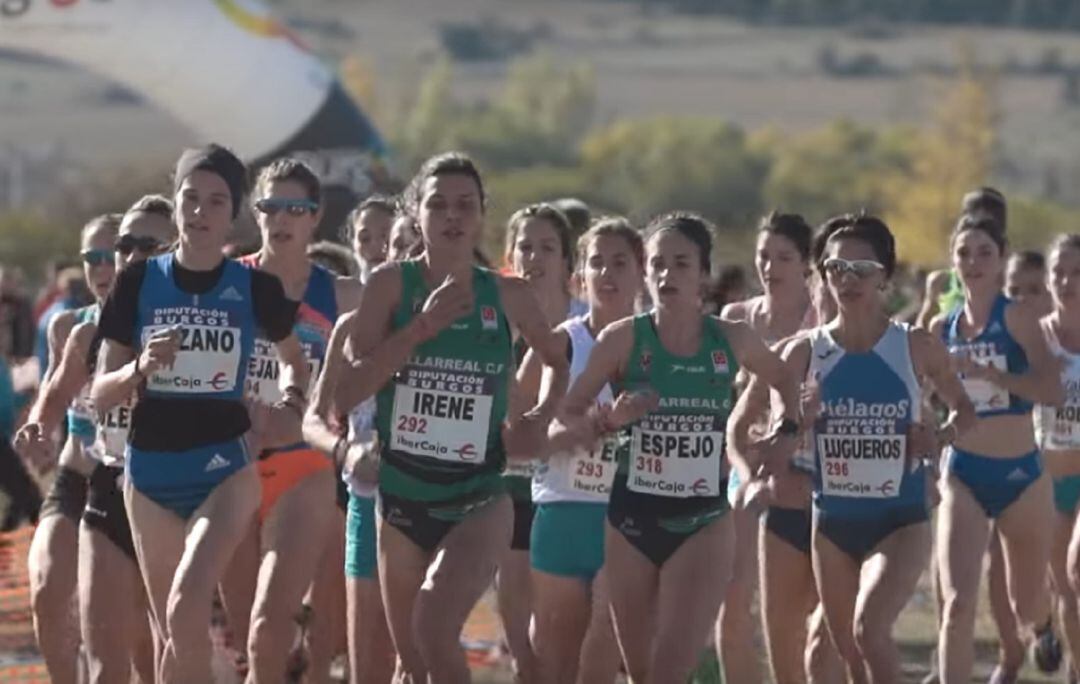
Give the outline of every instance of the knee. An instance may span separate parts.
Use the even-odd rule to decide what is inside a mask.
[[[433,606],[429,606],[427,602],[421,600],[417,603],[413,628],[417,648],[428,668],[434,671],[438,670],[438,664],[444,662],[454,652],[459,648],[458,635],[461,629],[454,629],[448,625],[444,612]]]
[[[881,646],[890,640],[890,626],[885,624],[883,620],[878,619],[871,614],[861,613],[855,616],[853,627],[853,635],[855,644],[862,657],[868,660],[875,656]]]
[[[973,592],[963,592],[953,589],[951,590],[943,590],[943,623],[947,623],[952,626],[959,624],[973,624],[977,610],[977,599]]]
[[[255,614],[250,623],[248,635],[248,649],[252,656],[256,658],[272,655],[279,655],[288,650],[291,645],[289,638],[290,628],[293,624],[294,616],[281,607],[266,605]]]

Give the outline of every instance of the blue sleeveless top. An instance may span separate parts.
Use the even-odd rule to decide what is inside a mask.
[[[984,365],[992,365],[1003,371],[1014,374],[1025,373],[1029,364],[1025,353],[1009,332],[1005,320],[1005,311],[1012,301],[1003,294],[999,294],[993,305],[988,321],[981,332],[974,338],[966,341],[960,333],[960,320],[963,314],[963,307],[958,307],[948,314],[943,332],[943,340],[951,354],[963,353]],[[1004,389],[983,380],[961,378],[965,389],[975,407],[977,416],[982,417],[1001,415],[1019,415],[1030,413],[1034,402],[1008,392]]]
[[[906,441],[909,425],[919,420],[921,394],[910,353],[909,326],[892,321],[872,350],[864,353],[847,352],[824,327],[811,331],[811,354],[808,376],[817,382],[821,398],[821,410],[813,429],[816,468],[813,498],[815,505],[829,515],[844,517],[866,516],[867,512],[885,509],[925,507],[925,474],[920,466],[913,470],[908,467]]]
[[[308,364],[310,381],[307,391],[310,396],[320,373],[322,363],[327,351],[331,333],[338,314],[334,276],[327,270],[318,265],[312,264],[306,288],[299,306],[293,330],[303,350]],[[246,397],[270,406],[282,398],[278,383],[280,375],[280,363],[272,344],[259,331],[246,373]],[[257,255],[251,255],[255,258],[245,258],[240,261],[250,268],[258,268]]]
[[[140,291],[136,324],[137,353],[152,334],[159,330],[178,327],[183,335],[173,368],[160,368],[146,379],[146,396],[159,398],[239,400],[243,398],[244,380],[255,338],[255,323],[250,270],[236,261],[226,260],[220,279],[210,291],[202,294],[184,292],[175,285],[173,274],[175,254],[170,253],[149,259]]]

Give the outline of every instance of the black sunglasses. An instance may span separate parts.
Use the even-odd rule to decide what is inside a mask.
[[[275,215],[281,211],[284,211],[292,216],[301,216],[309,213],[313,214],[317,212],[319,207],[318,203],[309,199],[264,198],[255,202],[255,209],[261,213],[271,216]]]
[[[162,249],[166,244],[151,236],[136,236],[131,234],[127,234],[120,237],[116,240],[115,247],[117,251],[126,256],[137,250],[146,255],[154,254]]]

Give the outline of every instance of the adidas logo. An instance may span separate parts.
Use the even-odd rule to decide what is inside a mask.
[[[233,286],[229,286],[220,294],[220,299],[228,301],[235,301],[239,302],[244,300],[243,296]]]
[[[1020,468],[1016,468],[1007,475],[1006,480],[1013,482],[1029,480],[1028,474],[1024,470]]]
[[[208,462],[203,472],[209,472],[223,468],[229,467],[231,465],[229,461],[221,456],[222,455],[216,453]]]

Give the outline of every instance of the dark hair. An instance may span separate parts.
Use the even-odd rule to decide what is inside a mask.
[[[256,194],[261,194],[267,191],[271,183],[292,181],[302,185],[310,200],[322,204],[322,193],[320,181],[311,168],[304,163],[294,158],[281,158],[274,161],[262,168],[257,177],[255,185]]]
[[[173,216],[174,206],[173,202],[164,196],[159,194],[149,194],[142,197],[129,207],[124,216],[139,213],[143,213],[155,215],[168,219],[172,222]]]
[[[218,144],[211,143],[203,147],[185,149],[178,160],[174,173],[174,195],[178,193],[184,180],[196,170],[205,170],[216,174],[224,181],[229,190],[232,202],[232,217],[236,218],[240,210],[243,200],[249,189],[248,169],[240,159],[230,150]]]
[[[556,208],[563,212],[570,224],[572,233],[575,238],[579,238],[589,230],[591,225],[591,212],[589,206],[582,200],[575,198],[563,198],[551,202]]]
[[[640,233],[625,217],[600,217],[577,241],[577,259],[579,264],[585,264],[588,249],[597,238],[607,235],[621,238],[627,242],[640,268],[644,268],[644,242]]]
[[[813,265],[819,264],[823,259],[829,238],[838,230],[848,225],[850,222],[847,215],[840,215],[827,220],[816,230],[811,247],[811,257]]]
[[[405,210],[414,216],[418,216],[418,208],[422,199],[423,187],[428,178],[449,175],[462,175],[470,177],[476,183],[482,210],[486,209],[487,200],[481,175],[471,158],[462,152],[448,152],[428,158],[424,163],[403,192],[403,206]]]
[[[695,244],[699,250],[700,265],[703,272],[710,273],[712,264],[711,257],[713,242],[714,227],[710,222],[698,214],[690,212],[672,212],[653,219],[645,229],[645,243],[649,242],[657,235],[668,230],[674,230]]]
[[[1011,254],[1009,260],[1009,266],[1017,269],[1046,271],[1046,260],[1044,256],[1041,252],[1033,250],[1023,250]]]
[[[115,213],[107,213],[91,218],[83,227],[80,233],[80,243],[92,234],[102,230],[110,233],[115,237],[118,231],[123,218],[123,214]]]
[[[861,211],[856,214],[847,214],[829,219],[823,227],[819,237],[827,230],[829,231],[821,245],[821,251],[817,256],[817,266],[822,276],[824,276],[824,256],[828,243],[845,239],[855,239],[864,242],[873,250],[878,261],[884,268],[886,277],[892,277],[896,267],[896,254],[894,237],[885,222],[879,218]]]
[[[505,258],[507,263],[511,262],[515,244],[519,234],[526,223],[531,220],[543,220],[548,222],[554,229],[558,238],[563,258],[567,265],[568,271],[573,272],[575,256],[572,246],[572,228],[566,216],[551,204],[543,203],[537,203],[525,207],[515,212],[508,220],[506,228]]]
[[[355,273],[355,260],[350,250],[344,246],[328,240],[323,240],[308,245],[306,252],[309,259],[336,275],[343,277],[352,277]]]
[[[794,244],[804,262],[810,259],[812,235],[812,230],[804,218],[797,214],[784,214],[774,210],[763,218],[760,223],[758,229],[760,233],[782,236]]]
[[[1004,229],[997,220],[988,216],[977,216],[966,214],[961,216],[954,229],[950,242],[953,243],[962,233],[974,230],[980,231],[987,235],[997,246],[1001,254],[1007,249],[1007,242]]]
[[[738,300],[732,295],[739,290],[745,290],[750,286],[746,271],[742,266],[733,264],[723,267],[710,286],[708,299],[715,307],[716,312],[722,311],[725,306]]]
[[[992,187],[984,186],[971,191],[964,195],[961,205],[961,213],[966,214],[986,214],[993,218],[1000,225],[1002,233],[1006,233],[1007,221],[1007,204],[1003,193]]]
[[[378,210],[384,212],[393,218],[401,212],[397,202],[393,197],[380,194],[373,194],[364,199],[349,213],[341,230],[341,238],[346,242],[351,242],[355,236],[356,226],[364,212],[368,210]]]
[[[1080,233],[1060,234],[1051,244],[1048,250],[1047,254],[1053,254],[1067,248],[1072,249],[1080,250]]]

